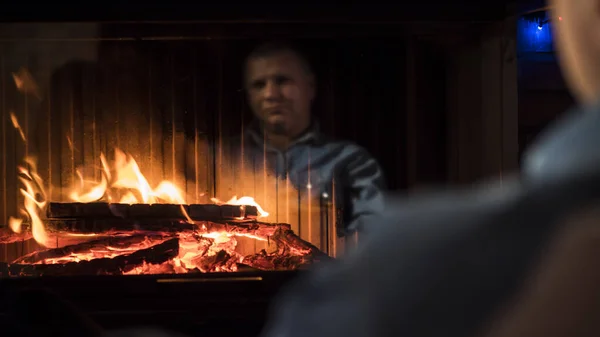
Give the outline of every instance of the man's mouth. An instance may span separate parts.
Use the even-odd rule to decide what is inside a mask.
[[[267,115],[272,116],[276,116],[285,114],[283,108],[279,107],[275,108],[270,108],[266,109]]]

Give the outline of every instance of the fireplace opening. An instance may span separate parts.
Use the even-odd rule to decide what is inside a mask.
[[[85,180],[80,170],[76,170],[80,182],[69,191],[68,197],[72,202],[54,202],[49,200],[34,156],[26,157],[18,168],[23,204],[20,208],[21,217],[9,217],[9,228],[4,228],[0,243],[7,245],[32,240],[41,247],[11,261],[0,263],[0,277],[25,276],[74,276],[97,275],[174,274],[222,272],[294,270],[331,258],[316,246],[296,235],[289,224],[264,222],[260,219],[270,216],[252,197],[235,197],[225,202],[213,197],[210,204],[187,204],[180,189],[171,182],[164,180],[153,189],[133,157],[116,148],[113,161],[109,161],[104,154],[100,154],[101,172],[98,180]],[[14,128],[21,133],[22,129],[15,115],[11,115]],[[19,79],[15,74],[15,82],[19,88]]]
[[[261,39],[246,39],[229,43],[191,36],[180,39],[154,36],[178,30],[197,32],[199,25],[175,25],[157,33],[155,24],[44,23],[5,23],[0,27],[12,40],[3,41],[2,64],[2,168],[5,172],[2,183],[1,208],[4,228],[0,228],[0,276],[173,274],[222,272],[294,270],[341,255],[355,239],[338,236],[345,214],[335,181],[324,182],[319,174],[309,172],[306,177],[291,177],[303,184],[295,187],[287,178],[275,176],[261,165],[261,158],[248,162],[234,156],[247,145],[238,137],[252,121],[241,85],[244,58]]]

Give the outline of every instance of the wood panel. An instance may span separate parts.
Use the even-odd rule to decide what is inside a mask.
[[[451,180],[455,183],[471,183],[482,180],[497,179],[516,172],[518,168],[518,117],[517,76],[514,21],[506,20],[506,22],[490,25],[478,39],[462,46],[449,54],[451,62],[448,68],[448,97],[451,126],[450,131],[449,163]]]
[[[545,91],[547,90],[533,91],[521,91],[519,97],[519,125],[523,127],[536,127],[545,125],[563,114],[576,103],[568,91]]]
[[[566,91],[567,88],[559,66],[558,61],[554,55],[550,54],[543,54],[538,56],[524,55],[519,55],[519,90],[525,91],[529,90],[540,91]]]

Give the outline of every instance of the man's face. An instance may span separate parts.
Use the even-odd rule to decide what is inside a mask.
[[[556,34],[556,43],[563,72],[566,80],[573,94],[583,103],[595,103],[600,97],[600,0],[549,0],[553,11],[552,16],[553,28]]]
[[[285,135],[303,131],[310,122],[310,113],[311,103],[314,97],[314,83],[312,74],[308,73],[297,56],[291,52],[283,51],[272,55],[250,59],[247,65],[246,85],[249,102],[255,116],[261,120],[270,132]]]

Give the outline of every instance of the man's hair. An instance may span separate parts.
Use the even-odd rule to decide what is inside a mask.
[[[278,54],[286,52],[293,53],[297,57],[300,62],[303,69],[309,74],[314,74],[313,70],[306,56],[296,47],[289,42],[283,41],[270,41],[261,44],[256,47],[247,57],[244,63],[244,76],[246,76],[247,67],[250,61],[259,58],[269,57]]]

